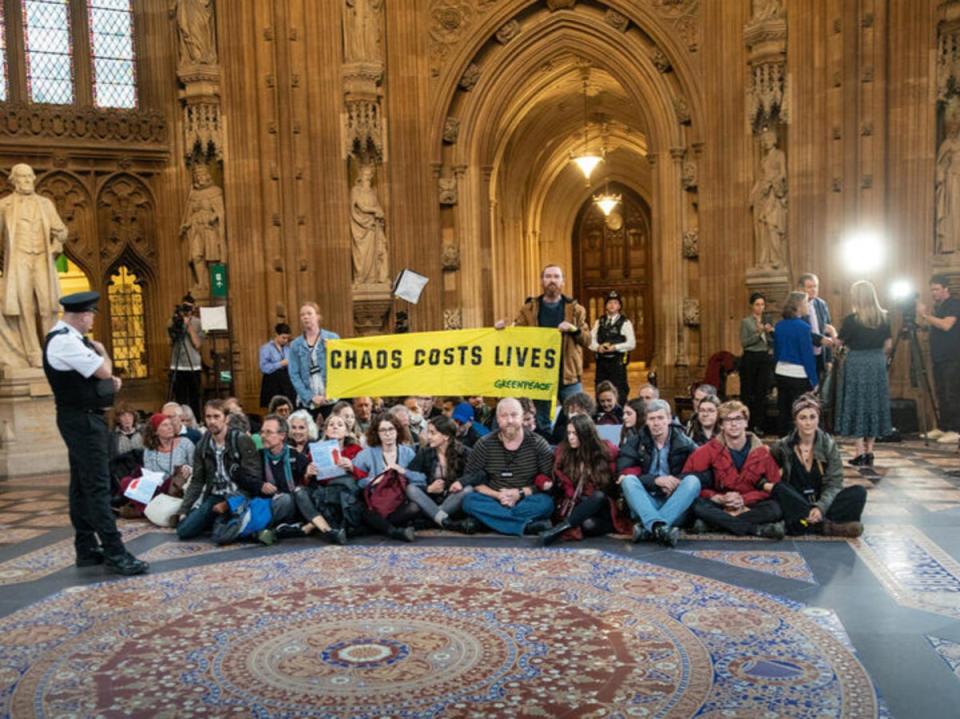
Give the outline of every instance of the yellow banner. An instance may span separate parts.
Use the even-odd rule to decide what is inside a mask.
[[[454,395],[509,396],[550,399],[555,396],[560,372],[561,334],[557,329],[516,327],[497,330],[490,328],[388,335],[327,341],[327,395],[336,398],[363,396]]]

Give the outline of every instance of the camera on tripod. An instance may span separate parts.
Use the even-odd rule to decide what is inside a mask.
[[[186,329],[186,323],[191,316],[194,310],[193,298],[188,294],[179,305],[175,305],[171,319],[168,327],[168,331],[171,341],[175,342],[184,336]]]
[[[908,281],[902,280],[894,283],[891,289],[891,296],[893,308],[901,314],[903,321],[900,333],[905,334],[915,333],[918,328],[917,321],[916,305],[919,298],[919,294]]]

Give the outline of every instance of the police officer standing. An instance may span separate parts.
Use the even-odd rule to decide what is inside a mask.
[[[54,395],[57,411],[57,425],[68,449],[70,469],[69,503],[71,521],[75,530],[76,566],[83,567],[103,564],[112,571],[126,576],[147,572],[149,565],[133,556],[125,549],[110,506],[110,479],[108,465],[108,445],[109,433],[104,413],[113,403],[113,395],[120,386],[120,379],[112,375],[112,362],[101,343],[89,340],[83,335],[92,328],[99,296],[98,292],[80,292],[61,298],[64,315],[46,337],[42,364]]]
[[[592,329],[592,338],[590,349],[596,353],[596,372],[595,376],[597,385],[606,380],[612,382],[618,389],[620,406],[624,405],[628,399],[629,387],[627,381],[627,365],[629,361],[629,354],[636,346],[635,334],[631,321],[622,315],[622,297],[616,290],[612,290],[606,295],[605,315],[596,321]]]

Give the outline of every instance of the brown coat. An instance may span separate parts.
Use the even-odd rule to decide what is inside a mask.
[[[578,328],[576,332],[563,332],[561,349],[562,361],[562,381],[564,385],[576,383],[581,380],[583,368],[583,348],[588,348],[591,341],[591,334],[587,319],[587,310],[575,300],[566,296],[562,296],[564,307],[564,319]],[[543,299],[541,295],[537,297],[529,298],[520,309],[514,323],[518,326],[538,327],[539,302]]]

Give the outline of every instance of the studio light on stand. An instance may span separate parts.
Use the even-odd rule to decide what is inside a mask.
[[[886,244],[883,238],[879,233],[869,230],[859,230],[848,235],[841,245],[841,253],[843,265],[849,274],[863,275],[873,273],[882,267],[886,258]]]

